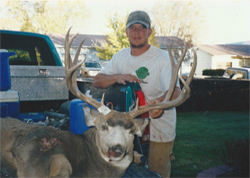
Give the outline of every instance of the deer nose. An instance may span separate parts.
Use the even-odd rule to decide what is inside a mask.
[[[123,152],[123,147],[119,144],[117,145],[116,145],[112,147],[112,151],[116,153],[117,154],[122,154]]]

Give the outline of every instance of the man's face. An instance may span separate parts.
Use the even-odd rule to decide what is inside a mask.
[[[151,34],[151,32],[152,30],[145,27],[144,25],[140,24],[134,24],[132,25],[126,29],[126,33],[128,38],[129,38],[130,46],[133,48],[141,48],[145,46],[148,42],[148,38]]]

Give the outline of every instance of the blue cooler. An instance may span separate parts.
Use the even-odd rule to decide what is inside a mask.
[[[6,117],[11,116],[9,117],[19,118],[20,108],[19,96],[17,91],[11,90],[7,90],[9,91],[0,91],[0,117]]]
[[[70,131],[74,133],[75,134],[82,134],[90,128],[90,127],[87,126],[85,122],[85,114],[83,108],[84,105],[90,107],[91,109],[95,109],[94,107],[90,105],[79,99],[73,99],[70,104]],[[100,99],[97,99],[97,101],[100,101]]]
[[[74,133],[75,134],[82,134],[89,129],[85,122],[85,114],[83,109],[83,105],[88,105],[85,102],[79,99],[75,99],[71,101],[70,106],[70,131]]]
[[[0,53],[0,91],[6,91],[10,89],[11,88],[10,73],[9,65],[9,61],[8,57],[16,54],[14,53],[16,52],[9,52],[6,50],[2,50],[1,48]]]

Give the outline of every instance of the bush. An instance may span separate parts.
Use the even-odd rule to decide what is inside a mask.
[[[213,76],[223,76],[223,75],[225,71],[224,69],[205,69],[204,71],[203,69],[202,75]]]
[[[249,177],[249,137],[246,141],[240,140],[242,139],[236,140],[232,140],[225,141],[225,150],[223,150],[223,155],[221,158],[222,161],[227,165],[233,168],[234,170],[234,175],[237,174],[238,176],[245,177]]]

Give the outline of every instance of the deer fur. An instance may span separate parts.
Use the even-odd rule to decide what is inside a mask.
[[[45,126],[32,125],[24,123],[17,119],[9,118],[0,118],[1,126],[1,165],[9,171],[12,175],[20,177],[121,177],[133,159],[133,141],[135,132],[139,133],[138,127],[145,128],[148,123],[148,120],[141,120],[137,123],[122,117],[113,119],[113,116],[104,118],[102,114],[98,114],[95,112],[91,114],[92,110],[85,108],[87,120],[93,119],[92,123],[95,123],[95,127],[90,129],[81,135],[76,135],[68,131],[57,130],[56,128]],[[112,151],[112,146],[115,146],[120,144],[119,151]],[[123,149],[122,153],[119,153],[120,149]]]

